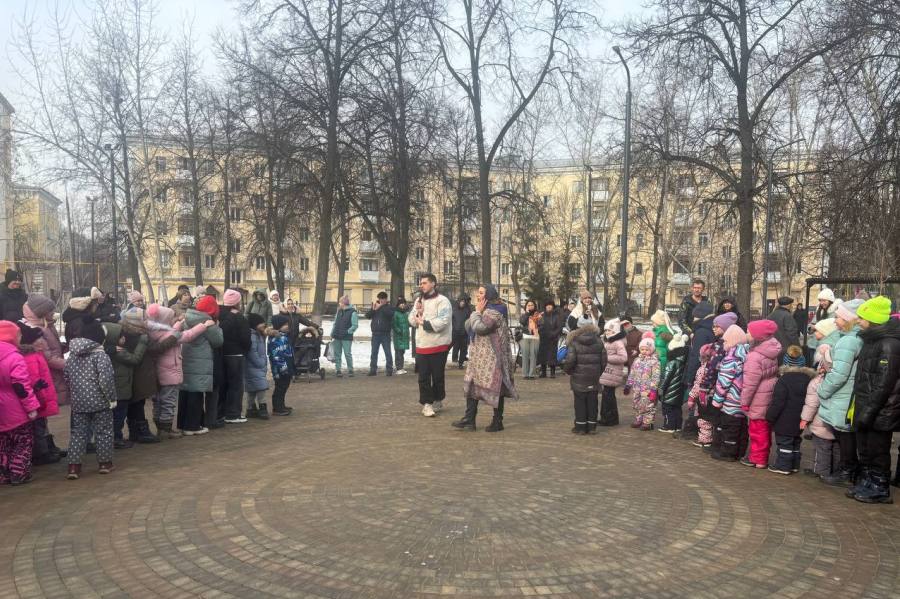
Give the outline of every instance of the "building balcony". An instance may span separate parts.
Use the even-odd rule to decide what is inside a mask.
[[[782,273],[779,271],[767,271],[767,282],[776,284],[781,282],[782,277]]]
[[[692,276],[688,273],[676,273],[671,276],[670,283],[677,285],[686,285],[690,283]]]
[[[475,216],[464,219],[463,223],[463,227],[465,231],[476,231],[478,228],[478,220]]]
[[[378,283],[380,280],[380,271],[374,270],[376,271],[360,270],[359,275],[360,282],[365,283]]]
[[[609,228],[609,223],[607,219],[596,219],[596,218],[592,220],[592,229],[601,231],[605,230]]]
[[[378,242],[374,240],[367,241],[360,241],[359,245],[359,249],[360,253],[371,254],[380,252],[380,247]]]
[[[194,235],[185,235],[179,234],[176,238],[176,243],[179,247],[194,246]]]
[[[177,182],[187,182],[191,180],[191,171],[187,169],[179,169],[174,171],[173,180]]]

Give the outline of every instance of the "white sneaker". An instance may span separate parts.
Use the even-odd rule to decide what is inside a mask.
[[[435,412],[431,404],[425,404],[422,410],[422,414],[427,417],[431,417],[435,416]]]
[[[443,406],[442,407],[442,402],[443,401],[439,400],[434,402],[432,407],[434,412],[438,412],[442,410]]]
[[[204,434],[209,433],[209,429],[205,427],[202,427],[201,429],[194,431],[186,430],[182,431],[185,436],[191,436],[200,435]]]
[[[238,417],[240,418],[232,419],[225,419],[225,422],[230,424],[245,423],[247,422],[247,419],[242,417]]]
[[[399,369],[401,370],[397,370],[395,374],[400,375],[408,374],[407,373],[407,371],[403,369]]]

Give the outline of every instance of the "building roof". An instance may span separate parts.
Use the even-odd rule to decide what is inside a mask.
[[[3,114],[12,114],[16,111],[9,101],[2,95],[4,94],[0,93],[0,108]]]
[[[35,193],[55,207],[59,207],[63,202],[53,194],[42,187],[17,183],[13,183],[12,187],[13,193],[30,192]]]

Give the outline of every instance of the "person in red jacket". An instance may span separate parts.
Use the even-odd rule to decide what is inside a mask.
[[[39,434],[38,423],[43,420],[43,430],[47,430],[46,419],[59,413],[58,399],[51,372],[47,361],[42,351],[33,344],[42,339],[43,333],[41,328],[31,326],[23,321],[17,323],[21,333],[19,349],[25,360],[29,373],[31,385],[40,405],[33,429],[33,465],[44,465],[58,462],[63,456],[56,452],[51,452],[47,442],[47,437]]]
[[[29,372],[24,358],[18,349],[21,334],[19,328],[14,322],[0,320],[0,484],[24,484],[31,480],[31,474],[33,442],[33,422],[37,417],[40,406],[31,386]]]

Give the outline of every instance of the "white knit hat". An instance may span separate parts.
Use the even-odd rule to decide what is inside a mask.
[[[829,288],[823,288],[819,293],[817,297],[818,301],[825,300],[833,303],[835,300],[835,296],[833,290]]]

